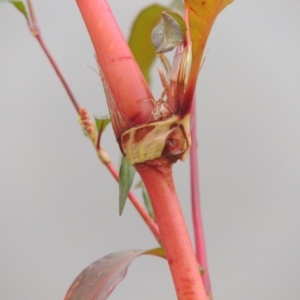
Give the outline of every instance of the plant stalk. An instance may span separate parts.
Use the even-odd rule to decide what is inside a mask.
[[[203,268],[205,272],[202,276],[202,278],[207,294],[211,297],[212,293],[206,253],[205,241],[203,224],[201,210],[199,179],[199,167],[197,150],[198,146],[197,142],[196,109],[196,102],[194,98],[192,102],[191,115],[191,136],[192,142],[190,150],[190,169],[191,187],[192,209],[192,214],[194,233],[196,252],[196,256],[199,263]]]
[[[73,105],[73,106],[78,114],[80,113],[80,107],[77,101],[68,84],[59,68],[43,40],[38,24],[34,8],[31,0],[27,0],[27,3],[29,11],[29,29],[38,42],[53,68],[69,97]]]
[[[172,176],[172,163],[166,159],[160,159],[141,164],[137,164],[136,168],[140,175],[144,183],[149,194],[160,232],[161,238],[166,254],[176,291],[179,300],[207,300],[206,292],[202,281],[197,262],[188,233],[175,188]]]
[[[116,118],[117,122],[112,122],[117,139],[120,134],[134,125],[144,124],[150,119],[155,104],[152,94],[142,73],[137,64],[117,23],[106,0],[77,0],[77,3],[90,35],[97,57],[98,62],[102,70],[105,81],[110,89],[114,99],[107,99],[112,119],[114,119],[114,115],[119,114],[123,119],[117,124],[120,117]]]

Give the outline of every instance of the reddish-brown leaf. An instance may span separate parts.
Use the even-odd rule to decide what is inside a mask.
[[[160,248],[149,250],[139,250],[125,251],[109,254],[95,261],[80,273],[78,277],[74,280],[65,297],[65,300],[106,300],[119,282],[123,280],[127,273],[128,268],[133,260],[143,254],[148,254],[161,257],[165,257],[164,251]]]

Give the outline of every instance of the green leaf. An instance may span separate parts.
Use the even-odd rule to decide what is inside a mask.
[[[137,188],[141,188],[142,194],[142,195],[146,209],[147,209],[148,213],[153,220],[155,220],[155,216],[151,202],[147,191],[145,187],[143,182],[141,180],[136,186]]]
[[[144,254],[148,254],[157,256],[163,258],[167,259],[166,258],[166,254],[164,248],[160,247],[159,248],[155,248],[147,251],[145,252],[144,253]],[[198,269],[201,275],[202,275],[206,272],[205,271],[199,263],[198,265]]]
[[[26,7],[22,1],[8,0],[0,0],[0,3],[10,3],[15,6],[16,9],[18,10],[25,16],[27,23],[29,23],[29,19],[27,18],[29,18]]]
[[[168,11],[163,11],[162,16],[163,21],[159,24],[153,29],[151,37],[152,37],[152,41],[156,49],[156,53],[162,53],[167,52],[173,50],[177,46],[183,43],[186,37],[186,30],[187,30],[185,22],[182,17],[178,14],[174,12]]]
[[[167,259],[166,258],[166,254],[164,248],[160,247],[159,248],[155,248],[147,251],[145,252],[144,253],[144,254],[148,254],[157,256],[163,258]],[[205,271],[199,263],[198,265],[198,269],[201,275],[202,275],[206,272]]]
[[[95,121],[97,130],[99,134],[102,134],[105,129],[107,126],[111,121],[109,116],[102,117],[98,117],[94,116]]]
[[[132,185],[135,173],[136,172],[134,167],[130,165],[126,158],[124,156],[122,159],[119,175],[120,176],[119,181],[119,215],[122,215],[128,194]]]
[[[128,42],[130,48],[144,76],[148,83],[150,83],[150,69],[156,57],[155,53],[155,49],[152,43],[151,38],[151,34],[154,27],[160,22],[163,11],[168,10],[168,8],[160,5],[156,4],[149,6],[141,11],[135,20],[132,26],[130,36]]]
[[[145,252],[144,253],[144,254],[153,255],[163,258],[167,259],[166,258],[166,254],[164,248],[160,247],[152,249],[151,249]]]
[[[109,254],[97,260],[90,265],[79,274],[70,287],[65,297],[65,300],[84,300],[82,299],[98,300],[107,299],[118,283],[125,278],[128,269],[133,260],[144,254],[165,257],[161,248],[149,250],[148,251],[142,250],[135,250],[118,252]]]

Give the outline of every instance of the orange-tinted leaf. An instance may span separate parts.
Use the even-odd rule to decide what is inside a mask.
[[[192,45],[192,57],[199,56],[199,52],[203,51],[210,31],[217,16],[222,10],[224,8],[234,0],[185,0],[185,5],[188,11],[189,24],[190,28],[190,33]]]
[[[189,113],[196,83],[201,62],[206,43],[210,32],[216,18],[221,11],[229,4],[234,0],[184,0],[185,6],[188,12],[188,19],[190,32],[190,36],[192,47],[192,64],[188,83],[182,106],[183,108],[181,112],[182,116]]]
[[[109,254],[96,261],[82,271],[72,284],[65,297],[65,300],[106,300],[119,282],[123,280],[127,273],[128,268],[133,260],[143,254],[149,254],[165,258],[164,251],[160,248],[148,250],[149,251],[141,250],[123,251],[121,252]]]

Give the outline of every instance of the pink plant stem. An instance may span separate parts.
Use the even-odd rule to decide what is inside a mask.
[[[206,292],[202,282],[200,273],[198,268],[198,264],[193,250],[177,196],[172,176],[172,164],[167,160],[162,159],[146,164],[140,164],[135,166],[140,175],[146,187],[149,194],[156,218],[157,223],[160,230],[161,239],[164,247],[173,279],[178,299],[181,300],[207,300]]]
[[[77,113],[79,114],[80,108],[76,100],[76,99],[68,85],[64,77],[61,72],[52,56],[45,45],[42,38],[40,34],[39,33],[36,37],[37,40],[42,48],[48,59],[55,71],[67,93]]]
[[[136,63],[123,35],[117,25],[106,0],[76,0],[86,25],[95,49],[99,63],[106,81],[115,99],[115,106],[112,110],[110,100],[109,105],[113,123],[122,117],[123,124],[113,124],[117,139],[126,130],[134,125],[145,124],[151,116],[155,104],[152,95],[140,70]],[[159,160],[155,166],[145,163],[136,166],[144,182],[151,199],[160,233],[162,243],[165,249],[176,290],[179,300],[206,300],[207,298],[198,268],[198,264],[191,244],[175,190],[172,176],[171,163],[166,160]],[[126,118],[130,124],[126,125]]]
[[[133,205],[136,209],[151,231],[160,245],[161,245],[161,239],[159,230],[157,225],[151,218],[148,213],[140,203],[137,198],[136,198],[132,192],[129,192],[128,197]],[[109,163],[105,163],[105,165],[109,171],[113,176],[118,183],[119,181],[119,174],[118,172],[112,164],[111,162],[107,162]]]
[[[77,102],[75,97],[66,81],[59,68],[45,44],[42,38],[39,28],[33,5],[31,0],[27,0],[27,3],[29,11],[29,28],[32,34],[36,39],[40,45],[42,49],[56,73],[59,79],[66,91],[74,107],[78,114],[79,114],[80,110],[79,104]]]
[[[152,115],[152,111],[155,105],[152,94],[143,75],[136,62],[122,33],[119,28],[108,4],[106,0],[77,0],[77,3],[90,35],[97,57],[98,62],[103,72],[106,81],[116,101],[116,110],[132,124],[144,124]],[[113,124],[117,138],[123,132],[130,127],[116,128],[117,124]],[[110,111],[112,118],[116,111]]]
[[[191,135],[192,143],[190,151],[190,170],[191,184],[192,206],[192,213],[194,233],[197,259],[199,263],[203,268],[205,272],[202,276],[202,278],[207,294],[210,295],[212,294],[207,260],[204,233],[202,217],[201,210],[200,198],[199,177],[199,169],[197,149],[198,147],[197,141],[196,110],[196,102],[194,98],[192,102],[191,115]]]

